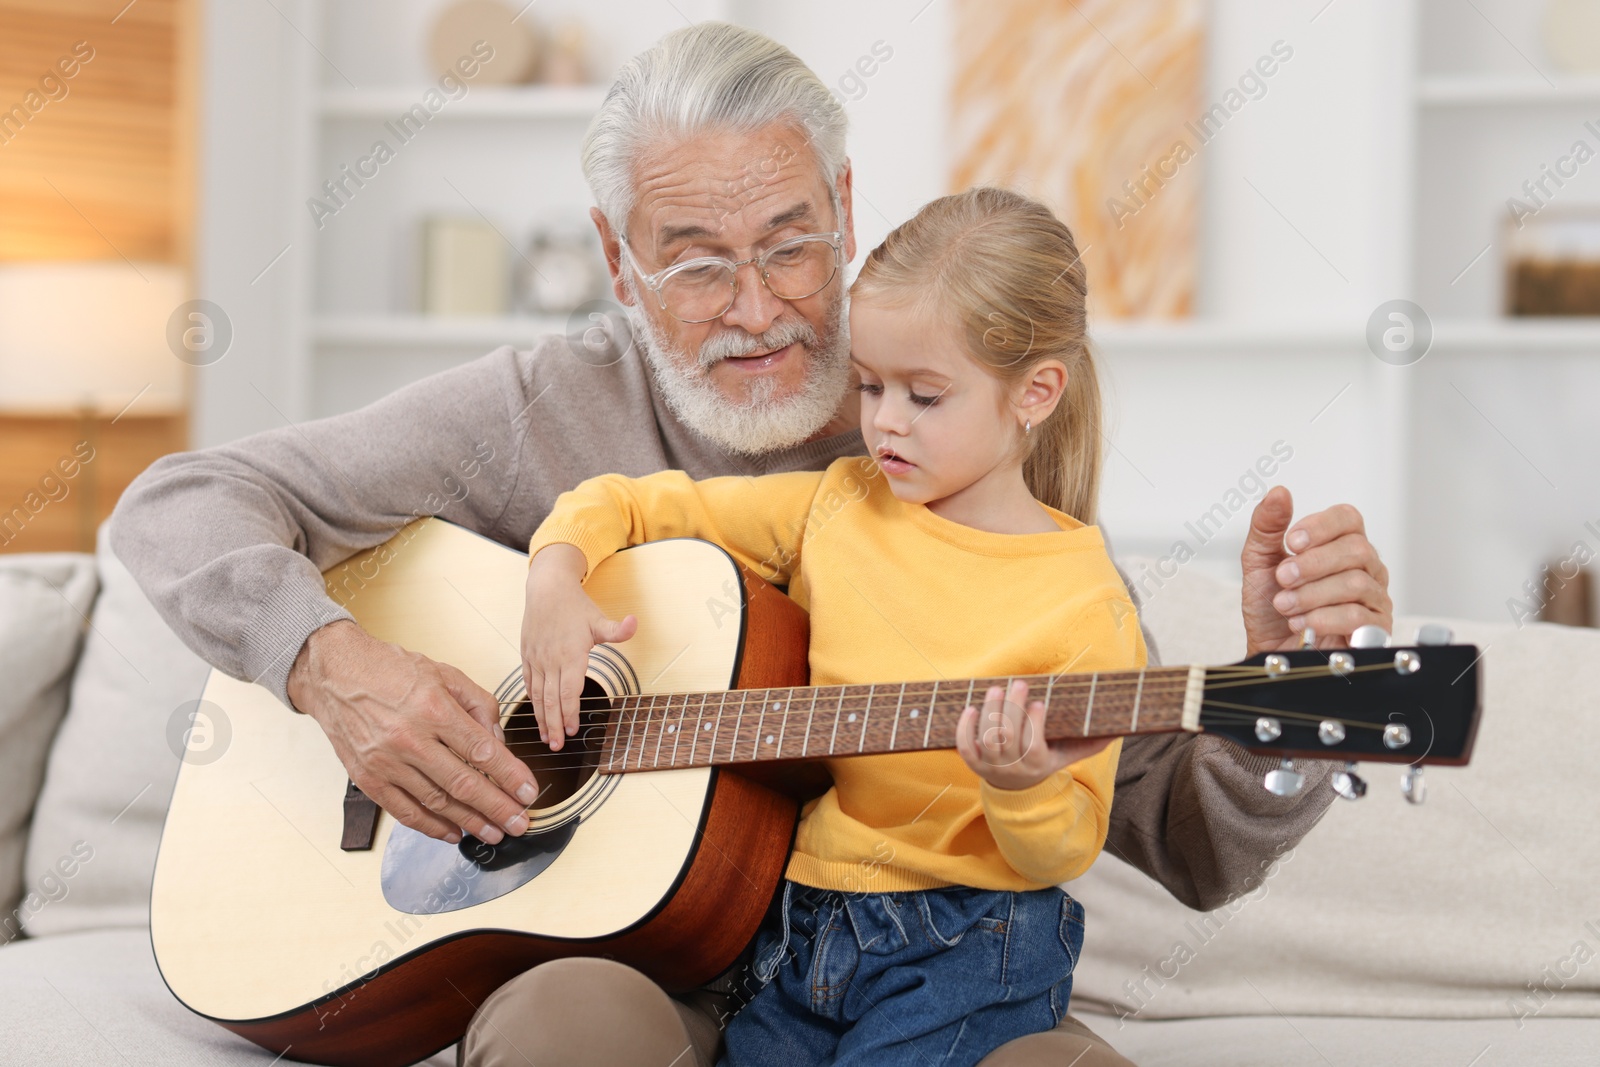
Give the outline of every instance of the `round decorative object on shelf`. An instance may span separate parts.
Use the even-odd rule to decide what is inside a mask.
[[[547,58],[540,76],[545,83],[555,85],[580,85],[588,82],[586,30],[582,22],[574,18],[566,20],[552,34]]]
[[[517,11],[499,0],[455,0],[440,12],[434,24],[429,45],[429,53],[435,71],[451,70],[463,57],[478,60],[481,71],[475,79],[476,84],[516,84],[530,81],[536,76],[540,43],[537,32],[527,19],[517,19]],[[485,46],[492,51],[485,57]]]
[[[1543,33],[1545,48],[1552,62],[1563,71],[1578,73],[1600,73],[1600,0],[1548,0],[1543,21]]]
[[[535,314],[566,314],[601,292],[605,281],[603,262],[596,242],[580,227],[557,226],[538,230],[530,240],[525,257],[518,257],[516,282],[517,310]]]

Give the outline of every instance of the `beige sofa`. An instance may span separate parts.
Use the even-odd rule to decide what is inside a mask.
[[[1368,768],[1373,793],[1357,804],[1340,802],[1309,839],[1280,858],[1260,890],[1210,914],[1191,913],[1126,865],[1107,858],[1071,887],[1088,909],[1088,935],[1074,991],[1075,1010],[1142,1066],[1412,1064],[1450,1066],[1600,1064],[1600,791],[1590,770],[1600,744],[1600,633],[1542,626],[1462,624],[1457,636],[1486,646],[1487,710],[1472,768],[1429,770],[1430,800],[1418,810],[1400,800],[1394,771]],[[198,698],[207,670],[166,628],[109,550],[102,527],[98,553],[0,557],[0,804],[0,1064],[270,1064],[274,1057],[183,1009],[164,988],[151,956],[147,923],[150,879],[160,828],[178,763],[184,704]],[[1165,662],[1226,662],[1239,656],[1237,589],[1186,571],[1159,589],[1146,609]],[[427,1062],[454,1063],[449,1049]]]

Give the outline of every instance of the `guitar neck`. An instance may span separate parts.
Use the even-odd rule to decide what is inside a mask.
[[[1142,670],[809,687],[637,695],[612,700],[616,713],[606,739],[599,769],[608,773],[954,748],[959,714],[969,704],[981,707],[987,687],[1023,679],[1029,683],[1029,701],[1045,701],[1045,735],[1050,740],[1196,730],[1206,671],[1200,667],[1169,667]]]

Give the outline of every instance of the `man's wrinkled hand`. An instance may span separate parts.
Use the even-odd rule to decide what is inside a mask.
[[[437,839],[458,843],[464,831],[492,845],[524,832],[528,827],[527,807],[533,803],[538,787],[529,768],[504,746],[497,699],[456,668],[371,636],[350,620],[340,620],[312,632],[290,671],[288,692],[293,705],[319,722],[352,780],[365,794],[401,823]]]
[[[1243,576],[1242,603],[1248,654],[1299,648],[1302,630],[1313,629],[1318,649],[1344,648],[1350,635],[1361,625],[1374,624],[1392,632],[1394,608],[1388,592],[1389,572],[1365,534],[1363,518],[1353,505],[1339,504],[1307,516],[1290,526],[1294,508],[1289,490],[1275,485],[1256,506],[1241,557]]]

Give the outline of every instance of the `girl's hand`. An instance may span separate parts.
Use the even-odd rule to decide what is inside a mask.
[[[596,643],[629,640],[637,630],[637,620],[631,613],[618,623],[608,619],[581,586],[587,561],[580,549],[568,544],[551,544],[537,552],[529,566],[521,644],[525,686],[538,723],[540,737],[553,751],[562,749],[565,737],[577,734],[579,726],[579,699],[584,685],[589,651]]]
[[[1065,766],[1094,755],[1106,748],[1114,738],[1068,739],[1047,742],[1044,738],[1045,704],[1039,700],[1026,705],[1028,682],[1019,679],[1012,683],[1009,695],[999,686],[989,687],[982,710],[970,705],[963,709],[957,727],[957,749],[970,769],[996,789],[1021,790],[1036,785]]]

